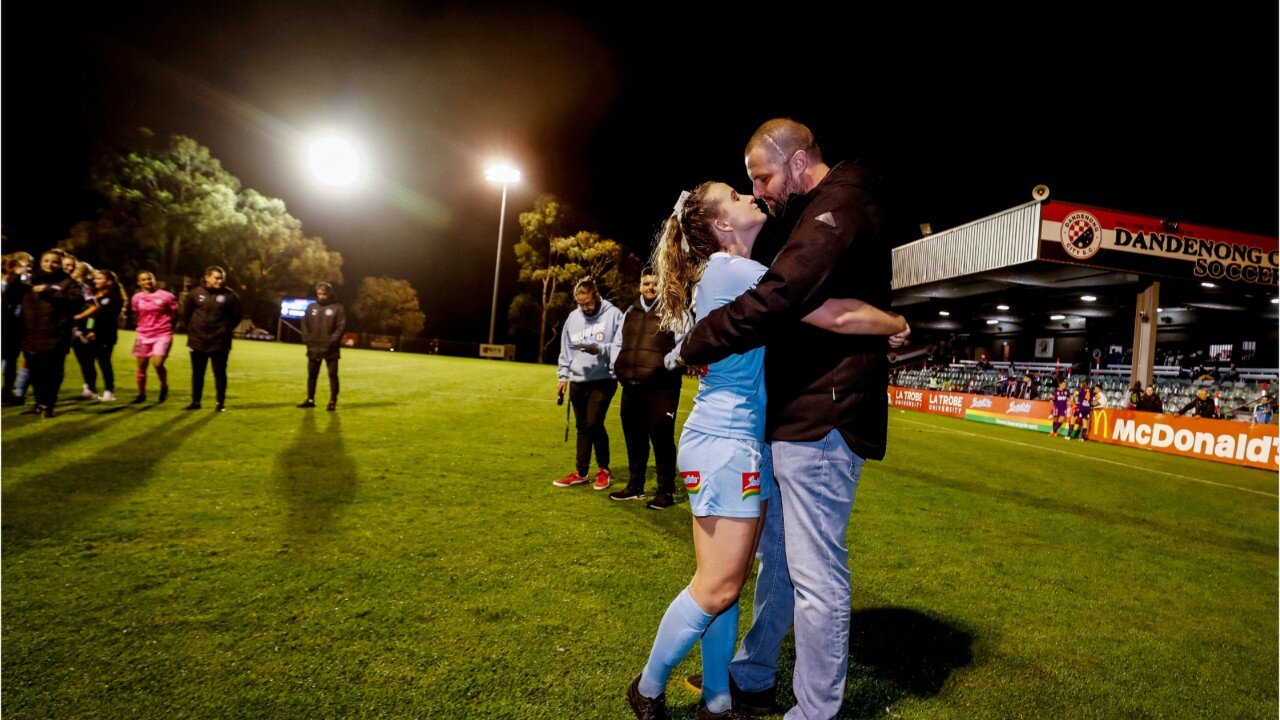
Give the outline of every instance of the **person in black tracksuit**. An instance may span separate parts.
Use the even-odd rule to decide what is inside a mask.
[[[41,256],[38,270],[34,273],[30,285],[20,282],[11,282],[6,287],[6,305],[15,300],[20,301],[23,330],[21,346],[35,391],[36,405],[33,412],[44,417],[53,417],[53,410],[64,375],[65,358],[70,349],[74,317],[84,306],[83,288],[61,269],[62,254],[58,251],[48,251]]]
[[[658,275],[647,266],[641,273],[640,297],[626,312],[613,342],[614,372],[622,387],[621,420],[628,453],[629,481],[625,489],[609,494],[615,500],[645,499],[644,488],[651,441],[656,465],[657,489],[654,498],[646,505],[651,509],[663,509],[672,506],[677,453],[674,436],[675,418],[680,396],[682,370],[675,350],[678,340],[672,332],[660,330],[660,314],[654,311],[657,305]]]
[[[232,341],[232,334],[242,317],[240,301],[236,293],[224,286],[226,272],[216,265],[205,269],[203,285],[189,291],[185,299],[184,314],[192,366],[192,402],[184,409],[191,410],[200,409],[206,366],[212,362],[216,393],[216,412],[224,412],[227,381],[226,368]]]
[[[21,312],[22,292],[16,288],[10,293],[8,286],[29,283],[34,258],[23,251],[4,256],[3,299],[3,320],[0,325],[0,352],[3,358],[3,391],[0,395],[0,402],[7,406],[23,404],[23,398],[14,393],[19,370],[19,361],[23,331],[23,324]]]
[[[314,400],[320,365],[323,359],[328,372],[330,395],[326,410],[335,411],[339,390],[338,365],[342,337],[345,329],[345,313],[342,305],[332,298],[332,285],[323,281],[315,286],[317,301],[309,306],[301,322],[301,337],[307,348],[308,369],[307,388],[307,399],[297,407],[302,408],[315,408]]]
[[[128,301],[127,297],[115,273],[109,270],[97,270],[92,273],[93,294],[87,301],[89,306],[76,316],[79,345],[76,350],[87,385],[91,389],[95,388],[98,374],[96,367],[101,367],[104,391],[99,400],[106,402],[115,400],[112,356],[118,337],[119,319]]]

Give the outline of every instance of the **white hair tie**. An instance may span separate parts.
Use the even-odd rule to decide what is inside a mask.
[[[688,191],[682,191],[673,208],[673,213],[676,217],[680,221],[684,208],[685,204],[691,193]]]

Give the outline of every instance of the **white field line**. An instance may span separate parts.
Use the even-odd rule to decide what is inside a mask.
[[[977,433],[941,428],[926,423],[898,418],[902,422],[925,427],[934,432],[951,433],[992,440],[1018,446],[1066,455],[1077,458],[1110,464],[1151,473],[1164,475],[1193,482],[1221,487],[1274,498],[1280,498],[1277,494],[1265,492],[1228,484],[1215,482],[1155,469],[1087,455],[1005,439]]]

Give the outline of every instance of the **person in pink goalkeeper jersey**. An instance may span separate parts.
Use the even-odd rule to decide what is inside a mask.
[[[137,336],[132,353],[137,360],[136,379],[138,394],[133,403],[146,402],[147,362],[155,368],[160,384],[159,402],[165,402],[168,394],[167,371],[165,364],[172,343],[175,314],[177,310],[177,299],[172,293],[157,288],[154,275],[148,271],[141,271],[137,278],[139,289],[130,302],[137,319]]]

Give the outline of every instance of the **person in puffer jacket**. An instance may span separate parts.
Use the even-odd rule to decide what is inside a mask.
[[[587,277],[578,282],[573,292],[578,306],[566,319],[562,333],[558,372],[558,395],[563,396],[567,389],[576,421],[577,436],[575,472],[553,482],[556,487],[569,487],[589,482],[587,475],[591,452],[594,447],[598,468],[593,488],[600,491],[608,489],[611,483],[609,439],[604,423],[611,402],[617,390],[617,382],[611,367],[611,344],[624,317],[616,306],[601,297],[593,278]]]

